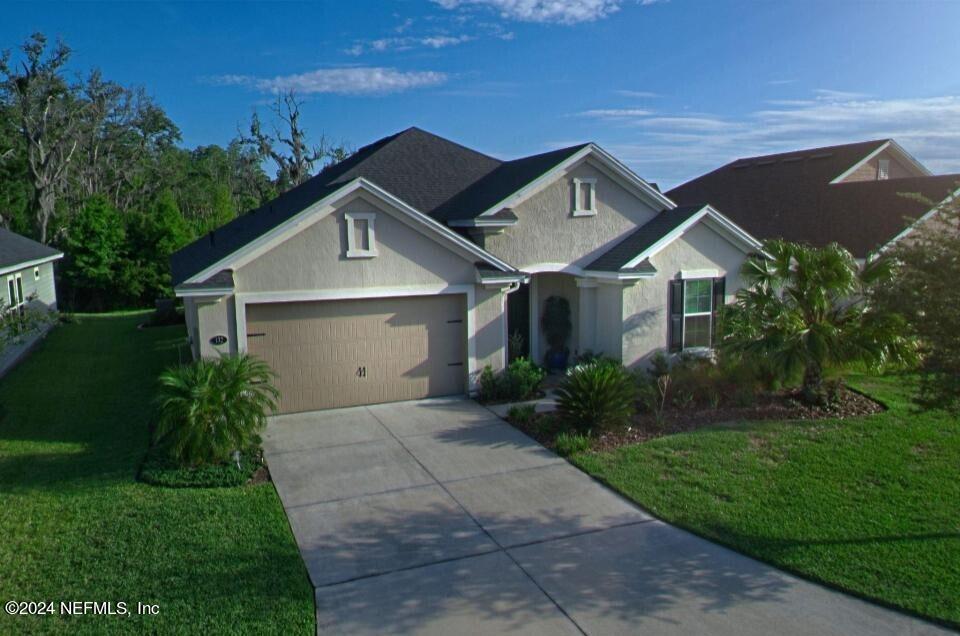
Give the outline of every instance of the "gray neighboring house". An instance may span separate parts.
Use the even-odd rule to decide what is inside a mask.
[[[0,295],[0,302],[5,310],[29,306],[45,308],[51,310],[57,310],[57,299],[53,263],[63,257],[63,253],[55,249],[0,227],[0,281],[5,285]]]
[[[523,352],[540,363],[547,351],[540,320],[547,297],[562,296],[571,304],[572,334],[568,345],[572,358],[587,351],[602,352],[633,366],[644,364],[656,351],[708,350],[712,345],[716,310],[742,286],[737,272],[748,255],[761,249],[758,241],[708,204],[677,205],[599,146],[589,143],[509,161],[498,160],[414,127],[373,143],[260,208],[243,215],[174,254],[171,261],[175,293],[184,300],[189,337],[195,358],[248,352],[266,360],[277,371],[282,413],[473,392],[482,368],[506,366],[510,336],[519,333]]]
[[[27,307],[51,310],[57,310],[57,301],[53,263],[64,255],[55,249],[4,229],[0,227],[0,281],[3,285],[0,295],[0,312],[18,312]],[[46,328],[39,332],[20,334],[11,341],[0,343],[0,378],[4,375],[29,353],[46,332]]]

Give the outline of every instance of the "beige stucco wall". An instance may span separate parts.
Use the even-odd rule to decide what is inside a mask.
[[[508,228],[501,234],[486,237],[485,247],[488,251],[522,270],[541,263],[561,263],[582,266],[590,262],[627,234],[651,219],[656,211],[594,166],[585,160],[557,178],[554,182],[515,207],[514,211],[519,220],[515,226]],[[596,178],[597,216],[573,217],[573,178]]]
[[[353,197],[338,207],[334,212],[238,270],[234,275],[237,292],[246,292],[331,289],[475,283],[475,268],[472,260],[465,255],[458,254],[410,227],[364,197]],[[346,235],[345,212],[376,212],[375,231],[378,256],[374,258],[346,258]]]
[[[715,230],[700,222],[650,260],[658,271],[657,275],[623,288],[622,321],[622,358],[625,365],[632,366],[644,363],[652,354],[667,347],[668,329],[668,319],[669,281],[679,277],[681,270],[715,269],[726,278],[725,294],[728,303],[732,301],[736,293],[743,285],[739,272],[746,255]]]
[[[476,284],[475,257],[428,237],[399,219],[381,204],[363,196],[354,196],[344,201],[330,214],[234,272],[236,292],[241,295],[269,292],[316,292],[370,289],[382,293],[384,289],[426,286],[439,288],[445,285],[470,285],[474,288],[475,302],[474,312],[476,373],[488,364],[497,370],[502,367],[505,345],[505,319],[502,290],[498,288],[488,289]],[[217,302],[200,299],[186,299],[187,328],[193,334],[196,326],[199,355],[206,357],[237,351],[235,296],[230,295]],[[343,215],[347,212],[371,212],[376,213],[375,238],[378,255],[372,258],[346,258],[346,226]],[[219,334],[228,336],[230,342],[221,346],[210,345],[209,338]]]
[[[197,299],[194,305],[196,315],[197,335],[195,346],[202,358],[213,358],[226,354],[236,354],[238,349],[235,306],[234,297],[230,295],[221,298]],[[227,342],[222,345],[215,345],[210,342],[211,338],[218,335],[227,336]],[[188,330],[191,325],[188,321]]]
[[[485,289],[479,286],[476,291],[474,316],[476,335],[476,368],[474,372],[474,377],[487,365],[496,370],[501,369],[504,363],[506,350],[506,314],[504,310],[504,292],[500,289]]]
[[[869,161],[865,163],[845,178],[842,182],[865,181],[877,180],[880,159],[885,159],[889,160],[889,169],[888,178],[892,179],[918,176],[922,176],[923,173],[895,158],[889,150],[885,150]]]

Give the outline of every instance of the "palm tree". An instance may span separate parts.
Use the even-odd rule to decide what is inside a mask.
[[[279,393],[272,383],[274,372],[261,360],[245,355],[221,357],[215,360],[199,360],[193,363],[169,368],[160,376],[159,417],[156,433],[156,442],[167,446],[170,452],[181,464],[193,466],[204,463],[226,461],[234,450],[245,451],[260,444],[259,434],[265,426],[267,413],[274,411]]]
[[[899,315],[877,311],[866,303],[867,290],[890,279],[890,269],[884,261],[861,268],[849,252],[835,243],[822,248],[776,240],[765,243],[764,249],[769,258],[757,257],[748,260],[740,272],[746,286],[738,292],[736,302],[725,309],[722,316],[724,337],[720,345],[731,353],[766,358],[784,378],[803,373],[802,394],[804,401],[816,404],[824,403],[823,374],[829,366],[858,362],[877,367],[889,364],[905,364],[915,360],[916,350]]]

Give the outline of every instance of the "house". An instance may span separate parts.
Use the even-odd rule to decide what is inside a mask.
[[[56,310],[57,302],[53,263],[63,257],[62,253],[55,249],[0,227],[0,279],[4,284],[4,292],[0,293],[0,303],[5,311],[32,306]]]
[[[917,194],[937,204],[954,195],[960,185],[960,174],[934,175],[892,139],[878,140],[739,159],[668,191],[667,196],[680,204],[707,201],[753,235],[762,239],[779,238],[820,247],[834,241],[848,249],[857,259],[865,260],[889,248],[935,214],[935,205],[901,195]]]
[[[708,204],[677,205],[597,145],[589,143],[510,161],[495,159],[414,127],[373,143],[264,206],[235,219],[174,254],[171,260],[176,295],[184,299],[188,331],[195,358],[248,351],[266,360],[277,373],[283,413],[471,392],[483,367],[501,368],[507,363],[510,335],[519,334],[524,353],[541,362],[548,349],[539,320],[548,297],[561,296],[569,302],[572,328],[566,347],[574,357],[587,351],[601,352],[637,366],[659,350],[705,350],[712,345],[715,310],[738,290],[740,265],[761,244]]]
[[[61,252],[0,227],[0,282],[5,286],[0,293],[0,315],[10,317],[12,313],[22,314],[27,307],[53,311],[57,309],[57,301],[53,263],[64,256]],[[36,331],[19,329],[15,337],[0,337],[0,378],[29,354],[38,341],[44,336],[48,329],[44,328]]]

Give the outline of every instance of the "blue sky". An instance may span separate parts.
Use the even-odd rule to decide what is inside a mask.
[[[645,178],[669,187],[740,156],[892,135],[935,171],[960,171],[960,2],[920,2],[620,0],[404,0],[375,2],[359,1],[309,3],[30,3],[7,5],[0,28],[0,47],[14,48],[36,29],[63,38],[74,50],[73,69],[101,68],[107,78],[144,86],[179,124],[186,146],[228,142],[256,107],[265,113],[274,91],[294,87],[305,100],[303,118],[309,132],[358,147],[413,124],[499,157],[510,158],[592,139],[615,154]]]

